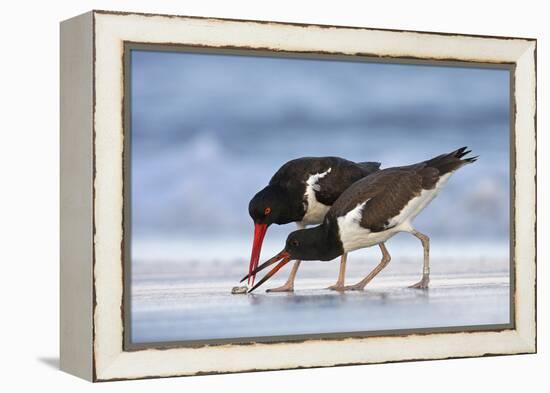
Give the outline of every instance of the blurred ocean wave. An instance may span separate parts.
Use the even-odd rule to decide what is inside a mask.
[[[229,234],[243,244],[250,240],[252,228],[247,209],[248,201],[284,162],[300,156],[335,155],[358,161],[381,161],[384,167],[414,163],[467,144],[480,158],[478,162],[457,172],[440,195],[415,221],[419,229],[446,242],[468,242],[507,243],[509,230],[509,73],[503,70],[359,63],[151,52],[137,51],[132,54],[132,230],[136,251],[149,239],[177,238],[183,245],[203,236],[220,243]],[[284,239],[293,226],[270,228],[267,238]]]

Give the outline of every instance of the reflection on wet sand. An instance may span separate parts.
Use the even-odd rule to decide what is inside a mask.
[[[387,279],[363,291],[337,292],[319,288],[323,285],[315,280],[308,280],[307,288],[291,293],[265,293],[261,292],[245,295],[232,295],[229,291],[231,283],[189,288],[174,285],[169,287],[151,285],[134,287],[132,331],[135,343],[227,338],[372,331],[437,327],[506,324],[509,319],[509,286],[507,276],[490,276],[478,278],[459,277],[453,278],[433,278],[432,287],[428,290],[409,289],[404,284],[413,278]]]

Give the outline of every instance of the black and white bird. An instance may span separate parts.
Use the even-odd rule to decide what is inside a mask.
[[[273,176],[268,185],[256,194],[249,203],[249,213],[254,223],[254,237],[249,268],[248,282],[253,286],[255,276],[253,272],[257,267],[264,237],[268,228],[272,224],[284,224],[295,222],[300,230],[309,225],[317,225],[323,222],[326,214],[337,199],[347,188],[358,180],[379,170],[380,162],[365,162],[357,163],[336,157],[305,157],[292,160],[284,164]],[[293,291],[295,277],[301,261],[297,260],[293,267],[286,283],[282,286],[267,291]],[[342,257],[340,269],[345,272],[346,253]],[[339,280],[331,289],[339,289],[343,284]]]
[[[322,224],[316,227],[294,231],[288,236],[285,247],[281,252],[252,271],[251,275],[275,263],[280,262],[248,292],[253,291],[291,260],[313,260],[328,261],[357,249],[379,245],[382,252],[382,259],[375,269],[362,280],[354,285],[344,286],[342,290],[361,290],[390,262],[390,255],[383,243],[399,232],[407,232],[420,239],[424,252],[422,279],[411,287],[418,288],[427,288],[429,284],[429,238],[415,229],[412,223],[415,217],[435,198],[453,173],[464,165],[475,162],[477,157],[463,158],[470,152],[464,147],[457,150],[414,165],[384,169],[357,181],[341,194],[327,213]]]

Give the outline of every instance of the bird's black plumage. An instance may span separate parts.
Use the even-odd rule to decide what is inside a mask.
[[[282,260],[276,270],[292,259],[328,261],[356,249],[380,244],[384,252],[389,256],[383,243],[397,232],[403,231],[411,233],[422,241],[425,252],[425,267],[422,280],[415,287],[426,288],[429,281],[428,254],[427,247],[429,238],[414,229],[411,224],[412,220],[435,197],[450,174],[465,165],[476,161],[477,157],[463,158],[470,152],[464,147],[459,149],[413,165],[384,169],[357,180],[338,197],[326,214],[322,224],[313,228],[297,230],[289,234],[283,251],[273,258],[252,271],[253,274],[278,260]],[[373,276],[369,276],[354,288],[362,289]],[[265,278],[259,283],[252,290],[265,281]],[[384,259],[386,264],[390,259]],[[383,263],[377,272],[382,269]]]
[[[249,213],[255,222],[270,224],[283,224],[301,221],[306,213],[309,206],[305,196],[308,178],[316,174],[326,174],[315,183],[313,190],[317,201],[327,206],[331,206],[348,187],[356,181],[377,171],[381,164],[377,162],[356,163],[339,157],[304,157],[289,161],[282,166],[272,177],[268,185],[253,197],[249,205]],[[265,215],[266,208],[270,208],[270,213]]]
[[[330,207],[347,188],[356,181],[377,171],[381,163],[373,162],[356,163],[339,157],[303,157],[286,162],[273,176],[266,187],[259,191],[251,200],[249,204],[249,213],[255,225],[254,238],[248,276],[257,265],[263,240],[269,224],[285,224],[296,221],[300,227],[321,223]],[[281,290],[292,290],[292,285],[299,263],[297,261],[287,283]],[[255,276],[251,275],[252,284]]]

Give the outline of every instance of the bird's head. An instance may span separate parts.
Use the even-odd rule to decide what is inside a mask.
[[[297,230],[288,235],[285,246],[285,251],[290,255],[291,259],[302,260],[321,260],[326,259],[323,257],[326,252],[324,230],[323,225],[312,228]]]
[[[282,187],[275,185],[268,185],[254,196],[249,203],[249,212],[254,224],[254,237],[249,267],[249,272],[248,281],[254,283],[255,275],[251,272],[258,266],[263,240],[268,228],[272,224],[285,224],[300,219],[292,210],[292,205],[289,200],[288,193],[283,190]]]
[[[249,214],[255,225],[266,225],[277,224],[281,225],[294,221],[290,209],[290,204],[288,199],[288,193],[279,186],[275,185],[268,185],[256,194],[249,202]]]
[[[313,228],[297,230],[291,233],[287,238],[285,248],[272,258],[251,270],[248,275],[243,278],[241,282],[272,264],[279,263],[268,273],[255,285],[248,291],[251,292],[265,282],[290,261],[295,260],[331,260],[342,254],[343,250],[340,240],[331,235],[331,229],[327,224],[323,224]]]

